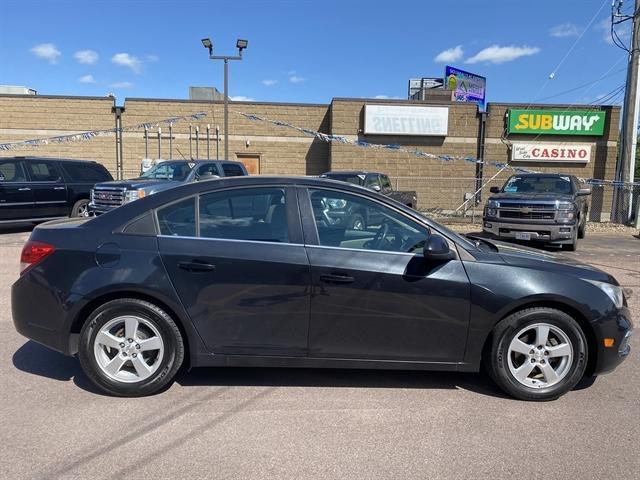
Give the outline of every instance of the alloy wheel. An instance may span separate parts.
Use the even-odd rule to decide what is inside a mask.
[[[161,364],[164,356],[164,343],[158,329],[149,321],[141,316],[127,315],[114,318],[105,324],[96,335],[94,342],[94,353],[95,359],[101,371],[111,379],[119,382],[132,383],[142,381],[154,374]]]
[[[527,387],[537,389],[546,388],[555,385],[564,379],[570,371],[574,356],[573,347],[566,333],[556,326],[546,323],[537,323],[525,327],[515,335],[508,348],[508,367],[511,374],[519,383]]]

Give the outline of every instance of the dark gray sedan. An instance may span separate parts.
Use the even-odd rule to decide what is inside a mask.
[[[135,396],[157,393],[171,382],[180,366],[275,366],[479,371],[482,363],[499,387],[519,399],[552,400],[572,389],[582,377],[611,371],[628,355],[632,324],[624,293],[614,278],[596,268],[560,260],[554,256],[500,243],[462,237],[405,206],[361,187],[329,180],[306,178],[240,177],[188,184],[150,196],[93,219],[52,222],[35,228],[21,255],[22,273],[12,289],[13,320],[20,333],[66,354],[77,355],[86,374],[97,386],[114,395]],[[364,229],[354,229],[348,220],[336,223],[333,208],[345,212],[365,209],[372,220]]]

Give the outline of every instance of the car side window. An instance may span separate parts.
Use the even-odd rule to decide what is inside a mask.
[[[319,189],[310,191],[311,202],[318,234],[320,245],[324,246],[346,248],[362,250],[377,250],[408,253],[420,253],[429,232],[426,227],[408,218],[392,209],[366,198],[338,191]]]
[[[380,187],[380,182],[379,177],[376,173],[376,175],[367,175],[365,183],[365,187],[372,189],[376,186]]]
[[[211,175],[219,175],[218,167],[214,164],[205,164],[198,167],[196,174],[198,177],[204,175],[208,173],[211,173]]]
[[[100,165],[88,163],[77,163],[68,162],[61,165],[73,182],[102,182],[110,179],[107,171]]]
[[[289,239],[284,190],[280,188],[245,188],[209,193],[201,195],[199,205],[200,237],[210,238],[288,243]]]
[[[227,177],[240,176],[244,176],[244,173],[241,167],[237,164],[225,163],[222,167],[225,176]]]
[[[390,180],[388,176],[386,175],[381,175],[381,179],[382,189],[385,190],[390,190],[392,189],[392,185]]]
[[[49,162],[41,162],[35,161],[33,162],[28,162],[27,165],[30,175],[32,181],[37,182],[56,182],[62,179],[57,168],[53,163]]]
[[[196,237],[196,222],[195,197],[191,197],[168,205],[158,209],[157,214],[158,224],[161,235],[175,236]]]
[[[15,161],[8,161],[4,162],[0,162],[0,182],[26,182],[26,176],[21,162]]]

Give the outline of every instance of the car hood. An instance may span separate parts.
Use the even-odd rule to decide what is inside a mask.
[[[549,193],[509,193],[506,192],[493,195],[488,200],[502,200],[525,201],[529,200],[553,202],[557,200],[562,201],[573,201],[573,196],[569,194]]]
[[[490,243],[494,244],[498,250],[497,255],[506,263],[513,266],[548,271],[554,273],[571,275],[587,280],[591,280],[610,283],[618,285],[618,283],[613,276],[593,266],[581,262],[573,258],[558,255],[552,252],[541,251],[533,248],[517,245],[505,242],[491,240]]]
[[[102,182],[95,186],[103,187],[124,188],[129,190],[138,189],[156,189],[160,187],[170,187],[179,185],[181,183],[173,180],[159,179],[134,178],[132,179],[116,181]]]

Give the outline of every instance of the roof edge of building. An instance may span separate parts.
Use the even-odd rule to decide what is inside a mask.
[[[135,97],[125,97],[124,101],[125,103],[129,101],[134,102],[163,102],[170,103],[175,102],[182,103],[205,104],[223,104],[225,100],[208,100],[186,99],[155,98]],[[301,103],[303,102],[277,102],[255,101],[236,101],[230,100],[228,104],[233,105],[243,104],[250,105],[267,105],[290,106],[324,107],[325,108],[331,104]]]
[[[39,99],[58,99],[81,100],[107,100],[112,102],[114,101],[114,97],[106,96],[88,96],[60,95],[38,94],[35,95],[29,94],[8,94],[0,93],[0,98],[16,98]]]

